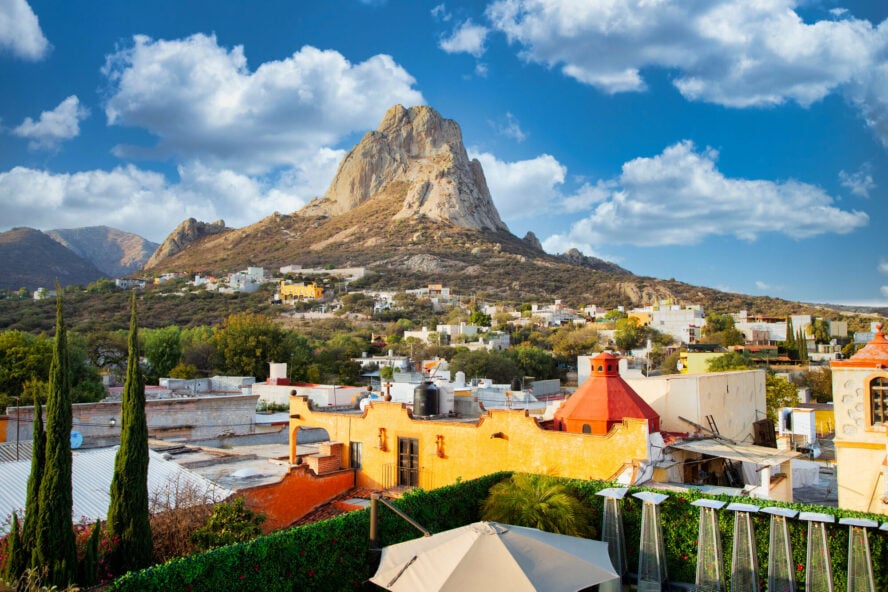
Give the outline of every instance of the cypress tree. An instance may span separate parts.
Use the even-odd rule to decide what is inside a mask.
[[[36,391],[35,398],[31,468],[27,486],[25,513],[21,536],[23,555],[26,564],[32,562],[31,558],[36,548],[36,540],[37,524],[39,513],[39,491],[44,472],[45,456],[45,436],[42,415],[42,407],[36,399]]]
[[[116,455],[107,522],[111,536],[119,541],[111,556],[112,567],[121,572],[142,568],[150,564],[153,551],[149,519],[147,478],[149,461],[147,421],[145,414],[145,397],[143,377],[139,365],[136,301],[134,292],[132,300],[132,309],[128,348],[127,372],[122,396],[121,419],[121,443]]]
[[[808,361],[807,341],[802,330],[800,329],[797,335],[796,341],[797,341],[798,347],[799,361]]]
[[[792,351],[798,349],[795,340],[795,336],[791,317],[787,317],[786,322],[786,338],[785,342],[787,351]]]
[[[22,544],[19,528],[19,522],[16,511],[13,511],[11,521],[11,528],[7,540],[7,558],[3,573],[8,583],[14,586],[17,581],[24,572],[27,563]]]
[[[47,404],[45,463],[39,490],[35,551],[32,556],[32,567],[46,568],[49,585],[66,586],[74,580],[77,562],[72,515],[72,454],[70,444],[72,421],[71,395],[69,382],[66,329],[63,317],[62,289],[57,285],[56,333],[49,379],[49,392]]]

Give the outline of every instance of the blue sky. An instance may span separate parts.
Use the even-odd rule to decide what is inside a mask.
[[[781,0],[502,0],[458,2],[326,0],[322,2],[194,0],[60,2],[0,0],[0,230],[23,225],[46,230],[106,224],[159,242],[187,217],[242,227],[276,211],[290,213],[325,191],[343,154],[395,104],[427,104],[460,124],[469,154],[481,161],[500,215],[518,237],[532,230],[552,254],[571,248],[615,262],[636,273],[745,293],[806,301],[888,305],[888,3],[883,1]]]

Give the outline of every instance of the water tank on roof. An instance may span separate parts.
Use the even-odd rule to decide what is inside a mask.
[[[514,392],[517,392],[522,390],[522,383],[521,379],[517,378],[512,378],[510,386],[510,390]]]
[[[419,417],[424,417],[437,415],[439,411],[439,403],[438,398],[439,392],[437,387],[432,382],[427,380],[417,386],[414,390],[414,400],[413,415]]]

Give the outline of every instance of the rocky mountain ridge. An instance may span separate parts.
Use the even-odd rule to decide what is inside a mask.
[[[95,226],[79,228],[50,230],[46,232],[48,236],[92,264],[110,278],[124,277],[142,269],[159,245],[137,235],[106,226]]]
[[[93,264],[58,242],[45,233],[35,229],[21,227],[0,233],[0,289],[13,290],[24,288],[31,291],[41,287],[52,289],[57,281],[63,287],[69,285],[85,285],[107,276]]]

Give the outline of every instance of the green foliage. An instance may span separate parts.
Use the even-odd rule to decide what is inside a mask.
[[[812,336],[817,344],[825,344],[830,342],[830,329],[828,320],[820,318],[813,318],[811,325],[810,323],[806,329],[807,335]]]
[[[806,362],[808,360],[808,356],[807,341],[804,336],[800,329],[796,337],[796,341],[798,349],[798,361],[802,362]]]
[[[0,562],[0,571],[6,580],[12,582],[16,581],[24,573],[27,563],[21,537],[19,520],[16,511],[13,511],[10,522],[10,530],[5,542],[6,547],[5,554],[5,563]]]
[[[144,380],[139,364],[139,346],[135,292],[132,299],[131,322],[128,349],[127,375],[122,394],[121,411],[121,442],[115,457],[115,464],[111,486],[107,522],[109,531],[118,543],[109,558],[112,568],[119,573],[148,566],[152,556],[152,539],[149,521],[148,486],[148,469],[149,461],[147,421],[145,411],[145,395]]]
[[[628,351],[637,347],[640,343],[643,333],[636,318],[622,318],[617,320],[614,335],[614,340],[618,348],[623,351]]]
[[[556,358],[566,364],[575,365],[578,356],[591,354],[598,350],[598,331],[592,324],[581,327],[576,327],[572,324],[557,328],[549,337],[548,342]]]
[[[478,309],[474,309],[469,316],[468,321],[469,325],[473,325],[486,327],[490,327],[491,323],[491,316],[483,312]]]
[[[110,590],[116,592],[165,592],[169,590],[189,590],[193,592],[238,591],[261,590],[265,592],[296,590],[303,592],[323,592],[360,589],[375,570],[378,557],[368,554],[369,510],[363,510],[341,515],[325,521],[278,532],[252,540],[173,560],[165,564],[137,572],[131,572],[112,583]],[[440,532],[478,521],[480,504],[493,484],[503,479],[504,475],[500,473],[430,491],[413,490],[392,503],[432,532]],[[380,508],[378,529],[379,543],[384,546],[415,538],[419,534],[407,522],[385,508]]]
[[[42,416],[43,415],[42,406],[36,401],[34,412],[31,467],[27,485],[26,496],[25,516],[23,524],[22,537],[23,559],[26,565],[30,563],[30,559],[36,547],[37,535],[37,526],[39,514],[39,499],[40,487],[44,472],[46,441]]]
[[[178,559],[142,571],[130,573],[112,583],[110,590],[114,592],[164,592],[168,590],[214,591],[219,590],[272,592],[290,590],[313,592],[360,589],[376,568],[378,559],[367,553],[369,512],[365,510],[346,514],[324,521]],[[690,503],[702,497],[724,501],[791,508],[797,511],[825,513],[836,516],[836,523],[827,525],[829,545],[836,591],[847,588],[848,528],[837,523],[843,517],[867,518],[882,522],[882,516],[812,505],[776,502],[740,497],[705,495],[694,492],[670,493],[669,498],[659,506],[669,575],[673,582],[694,583],[700,510]],[[480,520],[480,506],[493,486],[511,475],[500,473],[430,491],[414,490],[395,502],[396,506],[435,534]],[[642,503],[630,494],[646,490],[632,486],[622,503],[629,566],[637,565]],[[610,482],[556,479],[571,493],[592,510],[594,524],[600,524],[604,498],[595,494],[602,489],[616,485]],[[384,508],[379,509],[379,544],[385,546],[416,538],[418,533],[407,523]],[[870,532],[870,545],[877,591],[888,589],[888,537]],[[793,564],[803,567],[796,571],[797,584],[802,590],[805,576],[807,525],[803,520],[789,520]],[[766,576],[768,560],[768,516],[759,512],[753,519],[761,578]],[[721,511],[718,523],[723,543],[724,573],[730,574],[731,548],[733,537],[733,512]]]
[[[514,361],[502,353],[481,349],[473,351],[463,350],[454,355],[450,362],[450,370],[454,374],[459,371],[464,372],[467,378],[489,378],[498,383],[508,383],[514,378],[522,376],[522,372]]]
[[[240,313],[228,316],[220,328],[214,329],[214,339],[221,371],[229,375],[244,376],[255,376],[257,381],[263,381],[267,379],[269,371],[268,363],[286,359],[284,330],[269,317],[252,313]]]
[[[191,540],[199,550],[206,550],[224,546],[239,542],[245,542],[253,539],[261,534],[261,525],[265,520],[265,516],[254,512],[246,507],[243,497],[238,497],[230,501],[215,505],[206,524],[192,535]]]
[[[798,393],[797,388],[794,384],[783,378],[773,373],[769,372],[766,377],[766,412],[767,418],[776,423],[778,409],[785,407],[795,407],[798,403]]]
[[[93,586],[99,582],[100,550],[99,546],[102,532],[102,524],[100,520],[94,524],[87,542],[84,554],[78,565],[78,576],[77,581],[82,586]]]
[[[169,371],[168,375],[170,378],[187,379],[194,379],[200,377],[197,368],[193,365],[182,362],[177,365]]]
[[[608,311],[604,316],[604,320],[605,319],[609,321],[614,321],[627,318],[628,314],[624,312],[617,309],[613,309]]]
[[[595,529],[592,523],[592,511],[570,493],[562,480],[553,477],[521,473],[513,475],[510,479],[501,482],[493,486],[482,507],[482,519],[487,520],[534,528],[549,532],[589,538],[594,535]]]
[[[677,350],[664,357],[660,363],[658,368],[661,374],[675,374],[679,373],[677,365],[680,360],[680,351]]]
[[[143,332],[144,344],[144,353],[149,365],[149,373],[146,379],[152,384],[156,384],[160,378],[170,376],[170,371],[179,364],[182,356],[182,350],[180,338],[181,329],[175,325],[159,329],[148,330]]]
[[[39,505],[36,532],[36,544],[31,561],[31,567],[48,567],[47,582],[58,585],[67,585],[73,581],[77,564],[72,521],[72,457],[70,445],[70,435],[72,427],[72,413],[68,366],[66,327],[64,321],[61,291],[57,286],[56,332],[49,378],[50,389],[47,404],[45,464],[39,490]]]
[[[505,356],[512,360],[518,368],[522,376],[530,376],[540,380],[552,379],[558,377],[557,363],[554,357],[548,352],[540,348],[531,346],[517,346],[504,351]]]
[[[0,333],[0,393],[7,398],[21,395],[25,384],[30,379],[39,378],[44,380],[48,378],[47,370],[52,360],[52,340],[43,336],[36,336],[20,331],[5,331]]]
[[[807,369],[798,374],[793,376],[792,382],[799,387],[805,387],[809,389],[811,394],[812,399],[819,403],[827,403],[832,402],[833,398],[832,385],[832,374],[830,366],[823,366],[823,367]]]
[[[735,370],[741,370],[754,368],[755,364],[749,356],[745,354],[737,352],[728,352],[720,356],[707,360],[707,372],[717,372]]]
[[[383,380],[392,380],[394,373],[394,368],[391,366],[383,366],[380,370],[380,378]]]

